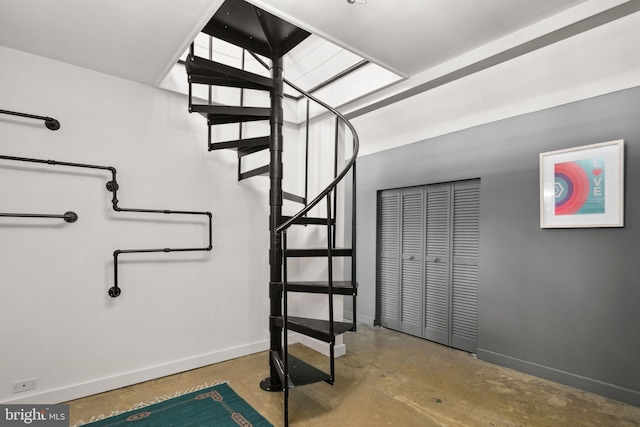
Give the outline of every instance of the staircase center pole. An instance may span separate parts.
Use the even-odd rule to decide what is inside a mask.
[[[277,353],[281,361],[283,357],[282,340],[282,326],[277,326],[276,319],[282,316],[282,272],[283,258],[281,236],[274,231],[282,222],[282,206],[283,202],[282,191],[283,167],[282,159],[283,143],[283,105],[284,91],[283,58],[274,56],[272,60],[271,75],[274,85],[271,93],[270,142],[270,191],[269,195],[270,211],[269,223],[270,239],[269,259],[270,265],[270,282],[269,286],[270,310],[269,328],[270,332],[270,350],[269,354],[270,376],[259,383],[262,389],[268,391],[283,391],[283,385],[271,354]]]

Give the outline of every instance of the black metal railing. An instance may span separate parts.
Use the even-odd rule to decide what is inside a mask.
[[[351,169],[355,172],[355,166],[357,156],[359,149],[359,138],[354,127],[345,116],[335,109],[302,89],[286,79],[283,79],[285,84],[289,86],[309,99],[315,102],[334,114],[341,121],[348,127],[353,137],[352,154],[346,165],[340,173],[335,176],[334,180],[329,183],[316,197],[297,213],[275,229],[275,233],[280,233],[295,223],[326,197],[328,193],[335,189],[337,186],[348,173]],[[249,50],[249,53],[261,64],[268,69],[270,67],[260,57]],[[352,209],[353,215],[355,218],[355,191],[352,196],[353,200]],[[354,188],[356,179],[355,173],[352,176]],[[355,231],[354,229],[353,240],[355,243]]]
[[[126,208],[120,207],[117,197],[117,193],[119,186],[116,176],[117,172],[115,168],[111,166],[105,166],[57,161],[9,156],[0,155],[0,159],[5,160],[71,167],[103,170],[111,173],[111,181],[107,182],[106,187],[108,191],[112,192],[112,206],[114,211],[119,212],[162,214],[199,215],[208,216],[208,245],[204,247],[172,248],[132,249],[118,249],[113,252],[114,264],[114,286],[109,289],[108,294],[112,297],[118,297],[121,293],[121,289],[118,282],[118,258],[121,254],[144,253],[202,251],[208,251],[212,250],[212,212],[204,211],[162,210],[150,209]],[[68,222],[74,222],[67,219],[67,215],[71,220],[73,212],[68,212],[62,216],[46,216],[49,217],[62,217]],[[10,216],[4,215],[0,214],[0,216]]]
[[[4,114],[22,117],[40,120],[44,120],[45,126],[49,129],[54,131],[60,129],[60,122],[54,118],[48,117],[29,114],[5,110],[0,110],[0,114]]]
[[[352,230],[351,237],[352,244],[351,269],[351,280],[352,286],[356,287],[356,169],[356,161],[359,149],[359,137],[354,127],[347,118],[333,107],[329,105],[307,92],[288,80],[283,78],[283,82],[310,100],[318,104],[336,116],[336,145],[334,178],[314,199],[309,202],[306,193],[305,198],[306,203],[304,208],[274,229],[275,234],[281,235],[304,216],[313,208],[325,198],[330,198],[330,192],[337,192],[337,186],[350,171],[352,172],[352,185],[351,204],[352,222],[351,226]],[[353,138],[352,153],[344,168],[337,174],[337,151],[338,121],[344,123],[349,129]],[[258,55],[248,50],[252,57],[265,68],[269,68],[269,65],[262,60]],[[356,330],[356,311],[355,296],[354,294],[353,313],[353,330]],[[328,245],[329,259],[331,261],[331,251],[333,244],[331,237],[335,237],[335,226],[334,233],[330,233],[330,241]],[[333,293],[332,276],[329,276],[329,294]],[[329,219],[331,209],[329,207]],[[286,326],[286,319],[284,323]]]

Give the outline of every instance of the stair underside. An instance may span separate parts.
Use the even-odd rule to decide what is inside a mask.
[[[283,56],[311,34],[294,25],[256,7],[242,0],[226,0],[201,32],[205,33],[254,52],[268,58]]]
[[[287,291],[292,292],[314,293],[325,294],[329,293],[329,281],[296,281],[287,283]],[[353,287],[351,281],[333,281],[332,291],[334,295],[357,295],[357,283]]]
[[[287,357],[288,363],[288,379],[287,383],[289,388],[316,383],[324,381],[329,383],[331,380],[331,376],[324,372],[294,356],[289,353]],[[271,356],[279,376],[283,384],[285,385],[284,364],[277,352],[271,351]]]
[[[238,179],[241,180],[247,179],[256,176],[267,176],[269,175],[270,167],[269,165],[264,165],[266,166],[259,167],[255,169],[240,173]]]
[[[301,196],[298,196],[294,194],[286,192],[283,191],[283,197],[284,199],[303,204],[307,203],[306,202],[305,198]]]
[[[330,322],[327,320],[323,320],[288,316],[287,329],[329,343],[334,342],[335,337],[353,329],[353,323],[341,322],[333,322],[334,326],[333,336],[330,332]],[[276,325],[283,326],[283,317],[276,317]]]
[[[250,107],[240,106],[218,105],[198,104],[194,104],[190,107],[192,112],[206,113],[212,115],[235,116],[233,115],[242,116],[248,116],[266,118],[270,118],[270,108],[266,107]]]
[[[228,124],[235,123],[257,121],[266,120],[270,117],[247,116],[239,115],[221,115],[207,114],[203,114],[208,120],[208,125]]]
[[[266,120],[270,119],[270,108],[219,105],[193,104],[191,107],[191,112],[197,112],[207,117],[209,126],[210,125],[236,123],[254,121]]]
[[[260,151],[269,148],[270,136],[265,136],[263,137],[259,137],[242,139],[215,143],[211,143],[209,146],[209,151],[224,149],[229,149],[238,151],[239,155],[242,156]]]

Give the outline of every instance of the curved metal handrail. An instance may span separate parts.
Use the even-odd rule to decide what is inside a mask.
[[[353,137],[353,148],[352,155],[344,169],[334,178],[334,180],[300,211],[277,227],[273,230],[279,234],[288,228],[307,213],[321,201],[330,192],[331,192],[351,169],[355,163],[359,149],[359,138],[355,129],[348,119],[334,108],[325,103],[312,95],[306,92],[288,80],[283,79],[286,84],[306,97],[317,103],[337,116],[341,121],[347,125],[351,132]],[[259,56],[249,51],[250,54],[260,63],[266,68],[270,68]]]

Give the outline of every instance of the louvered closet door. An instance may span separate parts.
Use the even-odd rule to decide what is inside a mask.
[[[451,207],[451,184],[445,184],[428,186],[426,190],[426,214],[425,218],[426,230],[425,261],[425,279],[424,283],[425,293],[424,307],[425,313],[424,338],[449,346],[450,324],[450,243],[451,223],[450,219]]]
[[[423,327],[423,303],[424,299],[423,292],[423,249],[424,245],[423,234],[423,214],[424,210],[423,187],[417,188],[402,189],[401,223],[401,237],[400,241],[401,251],[401,320],[400,331],[414,335],[421,336]]]
[[[475,352],[477,347],[477,330],[479,235],[479,181],[467,181],[458,183],[437,184],[423,187],[381,191],[379,202],[379,259],[378,266],[379,294],[379,316],[381,325],[466,351]]]
[[[479,201],[480,191],[479,182],[473,181],[453,184],[453,243],[451,325],[451,346],[475,353],[477,346],[477,320],[479,269],[479,234],[480,230],[479,215]]]
[[[378,239],[379,256],[378,269],[379,295],[378,301],[379,307],[379,319],[382,326],[396,330],[400,330],[400,297],[400,251],[399,247],[400,229],[400,202],[401,190],[385,190],[379,194]]]

